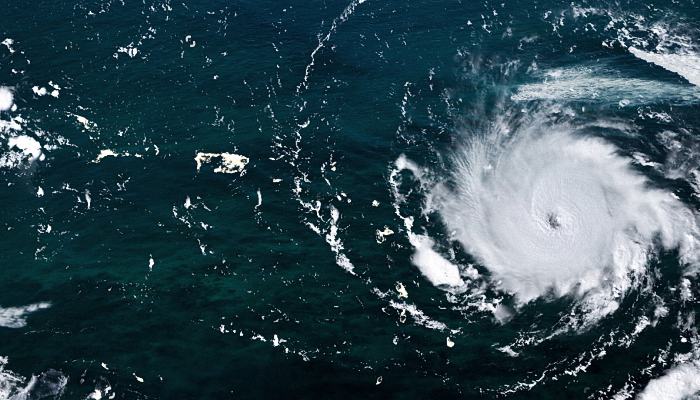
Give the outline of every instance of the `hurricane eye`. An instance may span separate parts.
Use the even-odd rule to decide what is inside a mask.
[[[561,227],[561,223],[559,221],[558,216],[554,213],[548,213],[547,216],[547,222],[549,226],[553,229],[557,229]]]

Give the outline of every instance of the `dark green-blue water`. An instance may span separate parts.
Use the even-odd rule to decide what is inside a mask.
[[[423,399],[675,399],[700,393],[700,339],[695,324],[700,238],[697,217],[700,201],[700,6],[696,2],[449,0],[246,1],[94,0],[29,2],[0,0],[0,357],[0,399],[319,399],[374,398]]]

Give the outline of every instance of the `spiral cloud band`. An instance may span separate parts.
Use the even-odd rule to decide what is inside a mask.
[[[697,263],[698,237],[697,216],[670,192],[651,187],[648,179],[633,169],[628,158],[619,154],[615,146],[601,139],[582,135],[565,126],[532,126],[511,134],[491,134],[472,141],[454,156],[453,186],[439,185],[433,190],[432,201],[455,240],[488,269],[499,288],[513,294],[520,305],[549,294],[557,296],[597,293],[622,294],[630,286],[631,278],[644,272],[650,259],[661,249],[678,249],[682,263]]]

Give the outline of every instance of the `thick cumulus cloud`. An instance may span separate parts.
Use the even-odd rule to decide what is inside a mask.
[[[672,400],[695,399],[700,391],[700,367],[695,363],[685,363],[677,366],[669,370],[661,377],[650,381],[643,391],[637,397],[638,400]]]
[[[0,308],[0,327],[13,328],[21,328],[26,326],[26,319],[28,315],[36,311],[50,307],[50,303],[38,303],[20,307]]]
[[[0,111],[4,111],[8,110],[12,107],[13,103],[13,95],[12,91],[8,88],[3,86],[0,86]]]
[[[439,186],[434,189],[432,201],[455,240],[490,271],[494,282],[503,290],[512,293],[520,304],[551,293],[557,296],[572,294],[578,296],[586,294],[593,301],[611,300],[626,292],[636,277],[644,273],[651,258],[661,249],[678,249],[682,263],[697,264],[698,232],[696,215],[671,193],[651,186],[647,178],[632,169],[629,159],[619,154],[617,147],[602,139],[583,135],[566,125],[547,125],[543,123],[516,130],[498,129],[474,138],[455,155],[451,187]]]

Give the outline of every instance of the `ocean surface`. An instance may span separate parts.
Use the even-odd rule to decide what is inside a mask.
[[[700,397],[700,335],[697,328],[700,252],[700,7],[697,1],[352,0],[200,1],[141,0],[3,1],[0,7],[0,399],[683,399]]]

